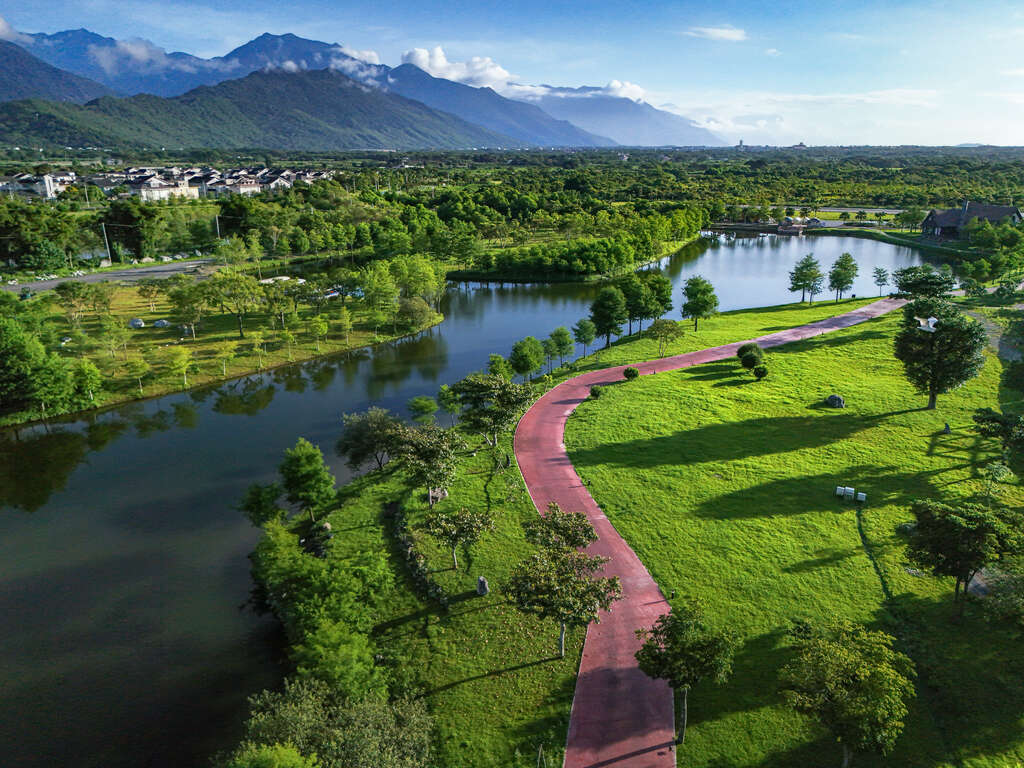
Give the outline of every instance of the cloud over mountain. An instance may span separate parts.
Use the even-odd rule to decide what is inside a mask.
[[[16,30],[8,23],[4,17],[0,16],[0,40],[18,43],[19,44],[25,44],[31,41],[30,37],[21,33]]]
[[[464,62],[450,61],[441,46],[436,46],[432,49],[414,48],[405,52],[402,57],[403,63],[412,64],[434,76],[478,87],[489,87],[502,91],[514,76],[490,57],[475,56]]]

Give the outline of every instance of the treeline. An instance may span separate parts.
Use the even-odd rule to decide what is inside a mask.
[[[250,359],[242,370],[262,370],[265,357],[272,353],[291,362],[300,343],[311,344],[304,357],[321,353],[321,344],[331,334],[347,349],[350,335],[360,326],[365,344],[381,334],[396,335],[420,330],[439,320],[438,310],[446,288],[445,274],[424,256],[403,256],[389,260],[375,260],[359,270],[340,267],[262,282],[233,265],[248,258],[245,242],[233,237],[223,247],[228,265],[206,280],[182,274],[165,280],[145,280],[126,288],[107,281],[92,283],[65,281],[52,291],[24,302],[9,292],[0,293],[0,416],[45,418],[101,405],[116,392],[120,399],[154,393],[152,386],[162,380],[177,388],[188,388],[191,375],[202,372],[207,380],[227,378],[229,365],[238,370],[238,360]],[[124,306],[141,304],[162,315],[155,333],[134,327]]]
[[[615,274],[635,269],[637,265],[653,260],[664,254],[664,246],[670,242],[685,242],[695,237],[708,222],[707,212],[701,208],[691,209],[687,208],[674,211],[669,215],[656,214],[623,224],[624,233],[613,237],[563,242],[552,242],[525,247],[482,252],[473,261],[472,270],[462,273],[466,275],[533,279],[551,276],[590,276]]]

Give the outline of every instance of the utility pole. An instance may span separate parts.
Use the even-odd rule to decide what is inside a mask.
[[[112,257],[109,242],[106,231],[104,222],[101,222],[101,226],[103,234],[106,250],[108,260],[112,263]]]
[[[219,225],[219,215],[215,215],[215,220],[217,239],[220,240],[221,238],[220,230]]]

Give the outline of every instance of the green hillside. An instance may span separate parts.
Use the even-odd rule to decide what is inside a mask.
[[[404,149],[427,148],[517,147],[522,143],[400,96],[369,88],[333,70],[297,72],[263,71],[213,86],[204,86],[172,99],[141,95],[125,99],[105,97],[81,106],[37,100],[12,102],[0,105],[0,144],[125,147],[222,148],[255,147],[286,150]]]

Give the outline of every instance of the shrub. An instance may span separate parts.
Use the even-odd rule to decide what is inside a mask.
[[[596,399],[600,397],[603,391],[603,386],[595,385],[590,388],[590,398]]]
[[[741,365],[748,370],[752,370],[760,365],[763,359],[760,356],[753,353],[748,353],[740,358]]]
[[[766,366],[762,364],[757,366],[753,369],[753,373],[757,380],[760,380],[764,378],[768,375],[768,370]]]
[[[638,368],[634,367],[628,367],[623,371],[625,380],[632,380],[637,378],[640,374]]]
[[[763,356],[761,348],[754,342],[749,342],[742,345],[737,349],[736,356],[741,360],[748,355],[754,355],[759,361]]]

